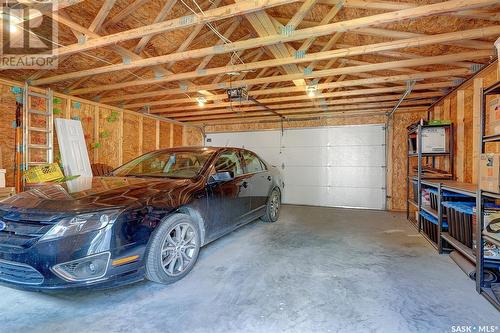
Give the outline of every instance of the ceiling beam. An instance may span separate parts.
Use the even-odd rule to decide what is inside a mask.
[[[416,74],[390,76],[381,76],[368,79],[364,79],[348,80],[340,82],[319,83],[317,86],[318,90],[345,87],[350,87],[374,84],[381,83],[400,82],[411,80],[421,80],[438,78],[449,75],[458,76],[466,76],[472,74],[472,70],[462,68],[460,69],[448,70],[428,72],[424,72]],[[187,89],[176,89],[147,92],[131,94],[123,94],[106,98],[100,101],[104,103],[120,102],[137,99],[151,98],[159,96],[182,94],[186,93],[195,92],[200,89],[221,89],[219,84],[202,85],[191,87],[187,87]],[[295,92],[304,92],[303,87],[294,87],[275,88],[252,90],[248,92],[249,96],[253,96],[277,94],[289,94]]]
[[[475,51],[429,57],[424,57],[415,59],[399,60],[373,64],[321,70],[304,73],[290,74],[254,79],[235,81],[230,82],[232,87],[260,84],[271,82],[278,82],[301,79],[326,77],[336,75],[394,69],[399,68],[429,65],[445,64],[456,61],[488,58],[494,54],[493,50],[478,50]],[[140,85],[149,84],[154,84],[154,82],[165,82],[191,78],[191,75],[182,75],[183,73],[170,76],[164,79],[156,80],[145,80],[128,82],[120,84],[112,84],[105,86],[78,89],[69,93],[71,94],[85,94],[107,90],[111,90]],[[229,87],[227,84],[220,84],[217,89],[225,89]],[[212,76],[221,72],[212,73],[211,69],[206,69]]]
[[[89,40],[83,44],[74,44],[58,48],[56,54],[62,56],[76,53],[107,46],[121,42],[142,37],[194,26],[228,18],[258,11],[289,3],[297,2],[299,0],[244,0],[236,4],[224,6],[210,10],[205,11],[204,15],[188,15],[177,18],[140,27]],[[491,0],[469,0],[472,1],[486,2]]]
[[[305,107],[318,106],[335,105],[356,104],[374,102],[396,101],[400,99],[400,95],[391,94],[389,95],[334,99],[327,99],[323,98],[318,100],[313,99],[303,102],[292,101],[294,103],[276,104],[265,102],[266,106],[272,109],[284,109]],[[202,107],[194,105],[179,107],[174,107],[163,109],[155,109],[151,110],[151,113],[164,113],[174,117],[183,116],[181,117],[203,114],[210,114],[210,112],[224,112],[234,107],[236,109],[243,111],[259,110],[264,109],[262,106],[256,106],[254,102],[248,101],[249,102],[235,104],[227,102],[228,103],[211,104],[211,108],[206,106]],[[441,97],[444,93],[435,91],[414,93],[408,99],[428,98]],[[264,104],[263,100],[259,100],[260,103]]]
[[[309,62],[325,60],[329,60],[338,57],[359,55],[394,50],[411,47],[419,47],[432,44],[437,44],[443,41],[450,41],[463,39],[468,37],[475,38],[490,36],[496,36],[500,34],[500,26],[489,27],[446,33],[435,35],[429,35],[422,37],[414,37],[402,40],[398,40],[367,45],[358,46],[342,49],[312,53],[280,59],[269,60],[258,64],[242,64],[229,67],[210,69],[203,73],[195,72],[190,73],[196,77],[209,73],[218,74],[225,70],[230,71],[236,71],[260,68],[257,65],[264,67],[269,66],[278,66],[282,64]],[[58,75],[38,80],[34,80],[31,84],[36,85],[48,84],[56,82],[69,80],[82,77],[141,67],[157,65],[174,61],[184,60],[222,53],[232,52],[244,49],[252,48],[258,45],[263,45],[263,41],[270,37],[261,37],[227,44],[214,47],[192,50],[155,57],[142,60],[135,60],[128,64],[119,64],[106,66],[80,71]],[[272,40],[277,43],[287,38],[285,36],[277,35]],[[315,30],[322,30],[323,26],[307,29],[310,35],[313,29],[316,35],[320,33]],[[302,30],[297,30],[296,35],[302,36]],[[188,75],[185,72],[178,75]],[[171,78],[165,78],[165,80],[171,80]],[[222,52],[218,49],[225,49]],[[130,85],[135,85],[131,81]],[[491,44],[489,50],[492,50]]]
[[[294,101],[316,99],[342,97],[363,95],[364,96],[399,92],[403,92],[407,89],[406,85],[399,85],[399,86],[379,88],[361,89],[349,90],[340,92],[322,93],[318,93],[313,96],[307,96],[303,94],[290,96],[285,96],[261,99],[258,101],[264,104],[290,101]],[[414,86],[413,91],[424,90],[446,89],[454,86],[453,82],[449,81],[444,82],[417,84]],[[168,99],[157,101],[151,101],[147,103],[150,106],[168,105],[187,104],[193,104],[197,102],[194,98],[179,98],[177,99]],[[217,106],[222,103],[220,101],[227,99],[227,94],[217,94],[207,98],[207,104],[205,104],[204,108],[209,108]],[[139,103],[134,103],[124,104],[123,107],[127,109],[132,109],[144,107],[144,102]],[[244,101],[243,104],[250,104],[250,101]],[[217,102],[216,104],[210,103],[212,102]]]
[[[383,116],[388,112],[392,110],[392,108],[388,108],[384,109],[372,109],[364,110],[340,111],[325,112],[325,111],[303,114],[290,115],[284,116],[285,121],[292,120],[319,120],[331,118],[364,117]],[[243,114],[242,114],[235,118],[240,118],[235,122],[230,122],[230,119],[218,120],[212,120],[190,121],[186,123],[195,125],[208,126],[240,124],[251,123],[257,123],[273,121],[282,121],[282,118],[275,115],[257,116],[253,116],[247,117]],[[428,110],[428,107],[424,106],[418,107],[406,107],[398,109],[398,113],[415,112],[424,112]]]
[[[177,0],[167,0],[160,11],[155,18],[153,22],[153,24],[158,23],[164,20],[166,16],[170,13],[173,7],[177,2]],[[140,54],[151,39],[155,35],[148,35],[143,37],[142,37],[138,43],[137,44],[134,50],[135,53]]]
[[[96,32],[98,32],[101,28],[106,18],[113,7],[115,3],[116,0],[104,0],[104,2],[96,16],[93,21],[89,26],[89,30]]]
[[[107,21],[103,24],[104,28],[106,28],[117,23],[121,21],[130,15],[134,12],[139,8],[150,0],[136,0],[131,4],[126,6],[123,10],[112,17]]]
[[[394,101],[389,102],[367,103],[329,107],[308,107],[302,108],[280,109],[273,109],[271,110],[281,115],[285,115],[301,113],[319,112],[338,111],[349,111],[349,110],[389,108],[394,106]],[[207,120],[210,119],[226,119],[243,114],[247,117],[250,116],[256,116],[265,115],[270,112],[270,109],[258,109],[254,111],[245,111],[235,106],[233,110],[226,110],[217,114],[213,113],[200,114],[196,116],[184,117],[180,115],[173,116],[173,119],[180,121]],[[435,99],[430,100],[414,101],[406,101],[402,103],[402,106],[420,106],[425,105],[430,106]]]

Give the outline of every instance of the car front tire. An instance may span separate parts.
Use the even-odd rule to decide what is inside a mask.
[[[198,226],[190,217],[184,214],[175,214],[166,218],[154,231],[149,241],[146,251],[145,262],[146,278],[151,281],[164,284],[169,284],[178,281],[188,274],[195,264],[198,257],[201,242],[200,233]]]
[[[277,221],[279,217],[281,205],[281,194],[280,192],[276,187],[271,193],[268,199],[267,205],[266,208],[266,212],[264,216],[262,216],[261,220],[265,222],[272,223]]]

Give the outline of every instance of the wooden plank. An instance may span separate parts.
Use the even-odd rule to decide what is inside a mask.
[[[370,85],[378,83],[401,82],[409,80],[418,80],[443,77],[451,75],[464,76],[471,74],[471,71],[467,69],[457,69],[453,70],[428,72],[424,72],[416,74],[410,74],[390,76],[381,76],[368,79],[364,79],[348,80],[340,82],[321,83],[317,85],[317,89],[326,89],[357,86]],[[201,89],[224,89],[225,86],[223,86],[216,84],[209,84],[200,86],[188,87],[185,89],[173,89],[149,92],[143,93],[129,94],[116,97],[112,97],[104,99],[105,102],[122,101],[133,99],[147,98],[157,96],[182,94],[186,93],[195,92]],[[282,88],[278,87],[274,88],[262,89],[249,91],[249,95],[252,96],[279,94],[283,93],[288,94],[294,92],[304,92],[303,87],[290,87]]]
[[[475,78],[473,82],[473,131],[472,136],[473,134],[472,161],[472,183],[477,183],[478,181],[479,166],[480,144],[480,122],[481,108],[482,98],[483,78]]]
[[[457,181],[461,182],[465,182],[465,175],[464,170],[465,166],[464,162],[465,142],[464,136],[465,132],[465,126],[464,121],[465,117],[464,113],[465,113],[465,90],[457,90],[457,121],[455,125],[456,131],[457,140],[456,151],[456,167],[455,169]]]
[[[94,120],[93,118],[94,124],[94,140],[99,140],[100,127],[99,124],[100,124],[99,119],[100,108],[99,107],[95,107],[94,112]],[[96,164],[99,159],[99,149],[95,148],[94,148],[92,152],[93,152],[93,160]]]
[[[371,71],[390,70],[390,69],[429,65],[444,64],[455,61],[459,61],[469,59],[477,59],[488,58],[493,54],[493,50],[483,50],[436,56],[426,57],[415,59],[399,60],[373,64],[330,69],[314,71],[310,73],[304,73],[288,74],[270,77],[258,78],[246,80],[236,80],[231,82],[232,87],[260,84],[274,82],[282,82],[310,78],[319,78],[345,74],[360,73]],[[161,82],[169,82],[196,77],[194,73],[181,73],[158,79],[147,79],[115,84],[109,84],[104,86],[76,89],[70,94],[85,94],[107,90],[115,90],[133,86],[137,86],[153,84]],[[204,75],[213,74],[213,69],[207,69]],[[214,88],[224,89],[219,85]],[[226,71],[229,69],[225,68],[220,71]],[[200,91],[200,88],[195,89]]]
[[[114,5],[116,0],[104,0],[104,2],[96,16],[89,27],[89,30],[96,32],[100,30],[103,23]]]
[[[284,108],[290,108],[306,106],[342,105],[349,104],[364,103],[388,101],[395,101],[399,100],[401,96],[397,94],[392,95],[372,96],[366,97],[346,98],[322,100],[319,104],[316,100],[309,100],[305,102],[298,102],[282,104],[271,104],[274,99],[275,102],[279,98],[272,98],[259,100],[259,102],[264,104],[271,109]],[[242,112],[253,109],[258,108],[253,100],[236,106],[228,102],[213,104],[205,105],[201,111],[198,105],[172,107],[163,109],[161,108],[161,112],[168,112],[172,114],[176,113],[189,114],[188,110],[194,110],[198,112],[207,113],[211,111],[219,111],[216,109],[227,109],[228,107],[232,107]],[[415,99],[430,98],[442,96],[442,92],[425,92],[419,93],[415,92],[409,95],[408,99]],[[150,113],[158,113],[160,110],[153,109]]]
[[[174,125],[172,122],[170,125],[170,147],[173,147],[174,145]]]
[[[359,89],[341,92],[323,93],[312,96],[300,95],[285,96],[260,99],[258,101],[265,104],[270,103],[305,100],[311,100],[336,97],[344,97],[362,95],[367,95],[393,93],[403,92],[407,89],[406,85],[400,85],[391,87],[381,88]],[[416,84],[413,89],[413,91],[426,90],[439,90],[443,88],[448,88],[453,86],[453,82],[449,81],[441,82],[425,84]],[[178,98],[176,99],[168,99],[149,102],[147,104],[151,106],[168,105],[183,104],[187,103],[191,104],[197,102],[192,98]],[[207,103],[204,108],[220,107],[220,104],[227,105],[219,101],[227,99],[227,94],[218,94],[207,98]],[[129,109],[133,109],[143,107],[144,103],[136,103],[124,104],[123,107]],[[240,104],[244,105],[253,103],[250,101],[244,101]],[[209,102],[218,102],[213,104]]]
[[[144,121],[143,123],[144,116],[141,115],[139,119],[139,138],[138,136],[139,144],[139,155],[142,155],[143,153],[143,145],[144,127]]]
[[[171,11],[174,5],[176,4],[177,0],[167,0],[160,11],[155,18],[153,22],[154,23],[158,23],[164,20],[164,19]],[[153,36],[154,35],[149,35],[142,37],[138,43],[137,44],[134,50],[135,53],[140,54],[149,42]]]
[[[398,40],[389,42],[378,43],[313,53],[298,57],[293,56],[282,59],[275,59],[249,64],[243,64],[212,69],[203,76],[212,75],[234,71],[249,70],[267,67],[281,66],[287,64],[295,64],[314,61],[328,60],[346,56],[351,56],[375,53],[385,51],[395,50],[408,47],[420,47],[445,41],[458,40],[465,38],[480,38],[500,34],[500,27],[494,25],[493,27],[481,28],[422,37],[413,37],[402,41]],[[128,70],[140,67],[153,66],[178,61],[237,51],[255,47],[255,45],[266,45],[302,39],[311,35],[318,36],[324,33],[324,28],[333,24],[312,28],[314,32],[307,29],[299,30],[289,36],[278,35],[257,38],[211,47],[174,53],[145,59],[134,59],[128,64],[117,64],[57,75],[43,79],[33,80],[32,85],[48,84],[92,75],[107,73],[122,70]],[[188,76],[178,76],[177,79],[200,76],[199,72],[190,72]],[[491,47],[486,51],[492,51]]]
[[[297,2],[299,0],[244,0],[236,4],[224,6],[210,10],[205,11],[205,15],[196,16],[190,15],[145,26],[89,40],[83,44],[75,44],[61,47],[54,53],[63,56],[111,45],[121,42],[142,37],[194,26],[211,22],[226,19],[235,16],[254,12],[289,3]],[[471,8],[491,2],[490,0],[469,0],[475,3]],[[468,8],[471,6],[464,6],[453,3],[457,8]],[[453,0],[450,2],[457,2],[457,0]]]
[[[155,141],[156,149],[158,150],[160,147],[160,121],[158,120],[156,120],[155,127]]]

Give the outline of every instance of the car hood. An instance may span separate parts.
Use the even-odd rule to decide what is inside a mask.
[[[179,194],[181,188],[191,188],[194,182],[188,179],[167,179],[120,177],[80,177],[73,180],[62,183],[37,187],[9,198],[0,203],[0,208],[21,211],[37,211],[69,213],[92,211],[110,208],[136,206],[144,205],[151,201],[157,201],[167,197],[173,201],[163,205],[170,206],[180,203]]]

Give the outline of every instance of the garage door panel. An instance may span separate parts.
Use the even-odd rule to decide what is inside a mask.
[[[285,192],[283,198],[283,203],[288,204],[308,205],[315,206],[323,206],[322,202],[327,194],[328,196],[328,187],[319,187],[303,186],[289,185],[285,184]]]
[[[380,125],[376,125],[372,126],[348,126],[334,127],[330,130],[334,131],[334,140],[332,144],[338,146],[351,145],[381,145],[385,143],[385,136],[384,127]]]
[[[381,166],[385,165],[385,147],[381,145],[375,146],[345,146],[323,147],[286,147],[282,149],[283,159],[286,166],[373,166]]]
[[[265,131],[221,133],[208,134],[207,138],[213,139],[206,144],[214,146],[226,146],[243,147],[254,151],[272,165],[276,166],[282,171],[285,184],[283,196],[285,203],[326,206],[360,207],[378,209],[383,209],[385,202],[385,134],[383,125],[362,125],[360,126],[345,126],[297,129],[285,129],[283,133],[279,131]]]
[[[297,185],[326,186],[359,187],[380,188],[384,186],[385,182],[384,173],[385,175],[385,168],[377,167],[293,167],[287,166],[282,172],[287,185]]]
[[[328,194],[325,198],[323,205],[333,207],[337,206],[344,207],[356,207],[376,209],[384,209],[385,203],[385,195],[381,195],[381,190],[377,189],[343,188],[334,187],[329,189]]]
[[[329,143],[333,144],[334,138],[334,133],[327,128],[319,128],[314,130],[308,129],[296,129],[286,130],[284,134],[282,142],[284,146],[291,147],[313,147],[318,146],[319,143],[323,143],[325,146]],[[303,139],[307,136],[307,140]]]

